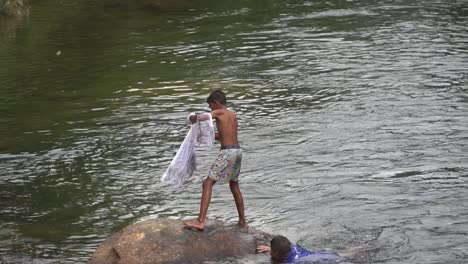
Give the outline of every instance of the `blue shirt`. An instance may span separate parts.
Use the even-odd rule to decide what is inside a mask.
[[[299,246],[293,245],[291,245],[290,251],[288,256],[287,257],[283,262],[284,263],[293,263],[301,259],[305,260],[310,258],[310,260],[318,261],[321,260],[328,260],[333,259],[337,260],[341,258],[341,257],[333,253],[318,252],[310,251],[306,249]]]

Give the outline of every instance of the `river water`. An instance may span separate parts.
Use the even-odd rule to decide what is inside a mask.
[[[187,132],[185,118],[190,111],[208,111],[205,101],[211,90],[221,89],[227,93],[229,107],[237,112],[240,120],[239,135],[244,154],[240,181],[249,224],[257,229],[284,235],[310,249],[340,252],[357,249],[363,253],[359,263],[468,263],[468,2],[459,0],[399,1],[374,0],[360,1],[189,1],[178,0],[152,8],[122,4],[48,1],[34,2],[29,18],[3,26],[0,36],[0,263],[84,263],[107,236],[136,221],[161,217],[187,219],[197,216],[201,191],[200,177],[206,173],[217,152],[217,148],[198,152],[199,169],[184,186],[177,188],[162,185],[159,180]],[[208,218],[236,222],[238,216],[227,184],[216,184]],[[225,261],[230,263],[267,262],[267,256]]]

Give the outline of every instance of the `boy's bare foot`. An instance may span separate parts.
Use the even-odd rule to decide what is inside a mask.
[[[249,227],[247,223],[244,221],[239,221],[238,223],[239,227],[244,228],[248,228]]]
[[[184,225],[188,228],[194,228],[200,231],[203,231],[204,229],[204,223],[198,221],[198,219],[194,219],[186,222],[184,222]]]

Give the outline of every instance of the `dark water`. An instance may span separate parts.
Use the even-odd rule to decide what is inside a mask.
[[[201,188],[198,178],[207,172],[217,150],[199,154],[200,168],[186,185],[178,189],[162,186],[159,180],[187,131],[184,119],[189,112],[208,110],[204,100],[212,89],[222,89],[228,94],[230,106],[240,116],[240,138],[244,151],[241,183],[249,225],[265,231],[282,234],[310,249],[341,252],[357,248],[368,254],[359,261],[363,263],[466,263],[468,259],[468,49],[468,2],[455,0],[423,1],[174,1],[157,9],[134,6],[50,1],[35,2],[29,19],[8,23],[0,33],[0,263],[84,263],[106,236],[135,221],[156,217],[189,218],[197,215]],[[208,217],[236,222],[237,215],[228,185],[216,185]],[[238,263],[267,261],[263,255],[247,259],[225,261]]]

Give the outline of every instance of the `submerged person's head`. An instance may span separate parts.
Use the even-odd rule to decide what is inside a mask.
[[[212,110],[218,109],[223,107],[226,106],[227,101],[226,98],[225,94],[220,90],[216,90],[212,92],[207,99],[207,102]]]
[[[282,236],[277,236],[272,239],[270,243],[271,251],[270,250],[271,260],[275,263],[280,263],[284,261],[288,256],[290,252],[291,244],[291,243],[286,237]]]

